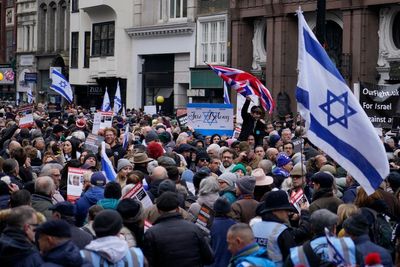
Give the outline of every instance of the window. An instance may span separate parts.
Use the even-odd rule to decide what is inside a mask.
[[[114,29],[114,22],[107,22],[105,23],[93,24],[93,39],[92,52],[92,56],[113,56],[114,54],[114,38],[115,34]]]
[[[11,62],[13,58],[13,43],[14,41],[13,30],[7,30],[6,33],[6,60],[7,62]]]
[[[89,32],[85,32],[84,47],[84,68],[89,68],[90,62],[90,43],[91,33]]]
[[[72,32],[71,37],[71,68],[78,68],[78,62],[79,44],[79,32]]]
[[[169,18],[186,18],[187,16],[187,0],[169,0],[169,4],[170,12]]]
[[[79,0],[72,0],[71,3],[72,1],[71,6],[71,11],[72,13],[79,12]]]
[[[226,44],[226,39],[227,29],[225,17],[223,19],[211,21],[203,21],[203,22],[199,19],[200,26],[199,28],[200,32],[198,35],[200,39],[198,42],[200,46],[198,50],[199,52],[198,58],[199,64],[206,62],[211,63],[226,64],[227,59],[226,58],[227,49]]]
[[[163,1],[165,0],[159,0],[159,20],[162,20],[163,18]]]
[[[10,7],[14,6],[14,0],[7,0],[7,7]]]
[[[392,35],[394,44],[397,49],[400,49],[400,12],[398,12],[395,17],[393,22],[392,31]]]

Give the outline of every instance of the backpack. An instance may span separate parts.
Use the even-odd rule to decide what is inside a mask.
[[[372,226],[372,232],[373,242],[382,247],[385,248],[392,253],[394,252],[393,233],[393,229],[390,223],[388,222],[383,214],[377,214],[376,217],[374,224]]]

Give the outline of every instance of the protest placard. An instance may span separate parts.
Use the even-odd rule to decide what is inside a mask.
[[[187,109],[185,108],[180,108],[182,109],[177,109],[176,112],[176,116],[178,123],[180,127],[185,126],[186,126],[187,122]]]
[[[309,206],[309,203],[306,196],[305,195],[303,189],[300,188],[297,192],[293,191],[292,192],[290,196],[290,203],[297,209],[300,214],[301,211],[301,204],[303,203],[307,203]]]
[[[187,125],[190,126],[198,132],[204,135],[211,135],[217,133],[223,135],[232,136],[233,132],[233,106],[230,104],[204,104],[197,103],[193,104],[187,104]]]
[[[151,207],[153,204],[150,198],[144,189],[142,184],[140,183],[138,183],[129,191],[122,197],[123,199],[126,198],[131,198],[139,200],[142,204],[144,209]]]
[[[81,196],[83,189],[83,174],[89,170],[77,168],[68,167],[67,186],[67,201],[74,203]]]
[[[157,109],[156,105],[151,105],[147,106],[144,106],[144,113],[150,115],[158,114],[157,113]]]
[[[113,112],[105,112],[99,111],[94,114],[93,126],[92,131],[93,134],[97,135],[99,130],[102,129],[104,129],[112,126]]]
[[[102,141],[104,141],[104,137],[90,133],[89,133],[87,137],[84,146],[85,144],[85,149],[92,151],[94,154],[98,153],[99,150],[98,150],[100,146]]]
[[[21,128],[29,128],[33,126],[34,122],[33,114],[32,113],[33,109],[33,105],[23,105],[25,106],[20,106],[18,109],[19,117],[20,115],[19,126]]]

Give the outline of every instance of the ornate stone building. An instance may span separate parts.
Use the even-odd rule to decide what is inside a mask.
[[[252,72],[264,81],[278,103],[276,114],[282,116],[290,112],[296,112],[294,93],[297,81],[297,18],[294,13],[300,5],[304,13],[305,17],[311,28],[315,28],[317,0],[302,0],[298,1],[284,0],[273,1],[253,0],[230,0],[232,57],[232,66]],[[331,58],[335,63],[347,81],[350,87],[356,82],[360,81],[384,84],[385,83],[400,83],[400,77],[398,69],[400,63],[400,10],[399,1],[386,0],[351,1],[347,0],[326,0],[326,48]]]

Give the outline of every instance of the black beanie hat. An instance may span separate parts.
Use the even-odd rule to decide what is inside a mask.
[[[119,213],[125,222],[136,222],[141,220],[143,211],[142,204],[137,200],[129,198],[125,198],[127,199],[122,199],[118,204],[116,209]]]
[[[171,211],[177,209],[179,206],[179,201],[177,193],[173,192],[164,192],[161,196],[157,198],[156,204],[158,209],[165,212]]]
[[[360,213],[361,214],[355,214],[346,219],[343,223],[343,227],[346,232],[347,233],[351,235],[358,236],[360,236],[364,234],[367,234],[369,230],[369,224],[367,219],[364,215]]]
[[[176,185],[172,180],[168,179],[167,179],[163,181],[159,184],[158,190],[158,194],[159,196],[163,194],[163,193],[168,191],[171,192],[176,192]]]
[[[120,199],[122,195],[121,189],[121,185],[119,183],[115,182],[110,182],[106,184],[104,191],[104,198],[115,199]]]
[[[226,198],[222,197],[219,197],[215,202],[213,208],[216,214],[216,216],[222,216],[228,214],[231,210],[231,205]]]
[[[104,210],[97,214],[93,223],[93,228],[95,232],[97,237],[114,236],[118,234],[122,228],[123,226],[122,218],[118,212],[114,210]]]

